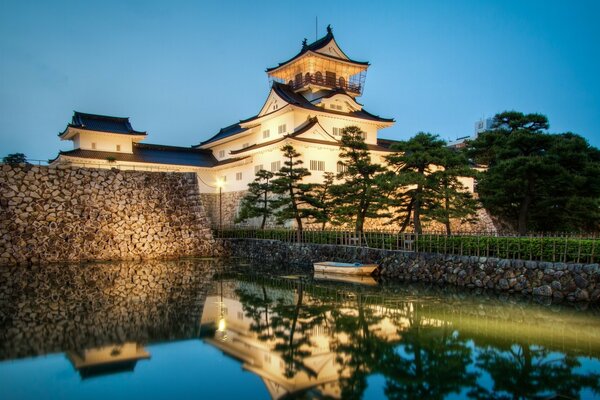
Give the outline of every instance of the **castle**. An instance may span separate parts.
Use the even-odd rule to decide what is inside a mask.
[[[123,118],[75,112],[71,122],[59,136],[61,140],[72,140],[74,150],[60,152],[51,164],[69,164],[74,166],[182,172],[196,172],[200,189],[205,198],[209,214],[216,213],[214,193],[221,192],[221,213],[225,203],[224,223],[232,223],[239,202],[250,182],[254,180],[257,171],[264,169],[276,172],[283,164],[280,148],[289,142],[302,156],[304,166],[311,171],[308,182],[320,183],[324,172],[340,172],[339,155],[341,132],[346,126],[358,126],[364,133],[364,138],[375,162],[382,162],[393,141],[379,138],[379,130],[394,125],[394,119],[380,117],[365,110],[357,100],[363,91],[369,62],[353,60],[342,51],[333,34],[332,29],[328,25],[326,35],[310,44],[304,40],[300,52],[288,60],[266,70],[272,88],[257,115],[223,128],[199,144],[189,147],[179,147],[144,143],[148,133],[134,130],[128,118]]]

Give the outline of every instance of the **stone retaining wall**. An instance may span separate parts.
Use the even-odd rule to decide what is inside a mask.
[[[600,268],[598,264],[572,264],[447,255],[407,252],[348,246],[286,243],[274,240],[250,239],[221,239],[227,254],[251,259],[255,261],[276,264],[290,263],[304,265],[308,271],[312,269],[312,263],[316,261],[331,261],[377,263],[380,267],[380,273],[383,277],[400,281],[425,282],[471,288],[489,289],[529,295],[550,296],[559,300],[600,302]]]
[[[221,195],[221,207],[219,207],[219,193],[201,193],[201,201],[205,206],[206,214],[210,221],[213,227],[217,227],[221,221],[224,227],[237,225],[235,223],[235,218],[237,217],[241,201],[247,192],[245,189],[244,191],[224,192]]]
[[[214,241],[200,198],[195,174],[129,171],[65,167],[11,166],[3,164],[0,168],[0,265],[45,263],[63,261],[107,260],[169,258],[190,255],[213,255]]]

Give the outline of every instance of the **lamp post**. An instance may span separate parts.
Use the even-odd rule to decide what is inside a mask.
[[[218,179],[216,182],[216,186],[218,187],[219,191],[219,232],[221,235],[222,231],[222,189],[224,185],[224,181],[222,179]]]

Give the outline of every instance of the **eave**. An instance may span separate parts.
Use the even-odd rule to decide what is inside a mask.
[[[147,136],[146,132],[131,131],[135,133],[121,133],[109,131],[88,129],[84,127],[75,126],[71,124],[68,124],[64,131],[59,133],[58,135],[61,140],[69,140],[79,132],[77,131],[84,131],[94,133],[117,135],[123,137],[131,137],[136,138],[137,141],[142,140]]]
[[[275,67],[267,68],[266,71],[269,75],[274,75],[284,69],[292,66],[294,63],[299,62],[304,58],[312,56],[319,58],[319,57],[329,61],[334,61],[337,63],[341,63],[358,70],[355,73],[365,70],[370,66],[370,62],[357,61],[349,59],[345,59],[325,54],[310,50],[300,53],[291,59]]]

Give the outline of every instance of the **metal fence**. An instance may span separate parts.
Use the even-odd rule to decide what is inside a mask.
[[[226,228],[214,230],[215,236],[222,238],[243,238],[277,240],[285,242],[357,246],[381,249],[472,256],[555,262],[595,263],[599,261],[600,237],[596,234],[578,234],[570,233],[536,234],[521,236],[491,232],[477,232],[457,233],[450,235],[438,232],[429,232],[421,234],[409,233],[400,233],[387,230],[369,230],[360,235],[353,231],[341,230],[326,230],[304,229],[299,235],[297,229],[282,229]]]

